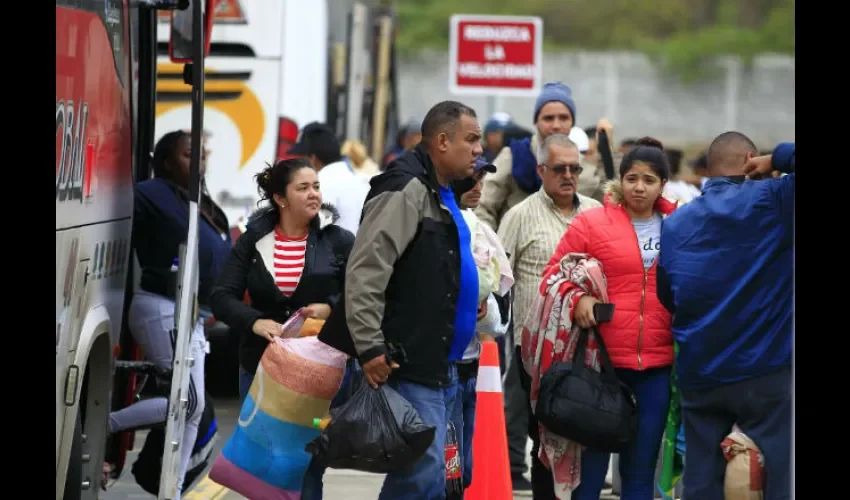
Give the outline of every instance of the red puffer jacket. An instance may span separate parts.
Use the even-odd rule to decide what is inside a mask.
[[[600,330],[615,368],[639,370],[671,366],[674,360],[673,339],[671,328],[671,315],[658,300],[656,293],[656,263],[645,271],[635,231],[630,218],[622,204],[622,190],[619,181],[611,182],[606,191],[603,207],[591,209],[580,214],[573,219],[547,266],[547,274],[551,266],[558,265],[563,256],[569,253],[586,253],[600,261],[607,279],[609,301],[615,304],[615,311],[611,322],[600,325]],[[655,209],[666,217],[677,207],[675,203],[660,197],[655,205]]]

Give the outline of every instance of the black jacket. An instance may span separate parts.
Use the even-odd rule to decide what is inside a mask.
[[[382,354],[388,354],[402,366],[392,376],[434,387],[445,387],[448,383],[448,357],[454,334],[454,326],[460,279],[460,263],[458,230],[449,210],[441,201],[434,168],[427,154],[420,146],[397,157],[385,172],[372,178],[357,238],[349,260],[346,275],[344,307],[336,307],[319,336],[320,340],[359,359],[364,363]]]
[[[211,292],[210,301],[214,316],[228,325],[240,334],[240,366],[250,373],[254,374],[268,341],[252,332],[253,323],[259,319],[270,319],[282,323],[300,308],[313,303],[328,303],[335,310],[343,289],[345,266],[354,241],[354,234],[332,223],[340,217],[332,206],[323,204],[319,215],[314,220],[308,237],[303,274],[293,295],[289,297],[282,294],[276,284],[256,246],[258,241],[273,231],[278,217],[270,208],[262,209],[252,216],[245,233],[239,237]],[[242,301],[247,290],[251,300],[250,306]]]
[[[174,299],[175,295],[175,275],[170,271],[173,261],[179,256],[179,246],[186,241],[189,225],[189,202],[186,190],[163,178],[156,178],[138,183],[135,188],[133,225],[134,245],[141,269],[140,289]],[[202,214],[198,229],[198,270],[199,274],[198,300],[201,305],[208,305],[209,295],[218,275],[232,248],[228,221],[222,210],[205,195],[202,206],[212,208],[211,218]]]

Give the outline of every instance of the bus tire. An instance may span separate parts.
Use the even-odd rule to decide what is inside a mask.
[[[78,409],[69,459],[65,482],[63,500],[80,500],[82,495],[82,477],[83,473],[82,452],[82,412]]]

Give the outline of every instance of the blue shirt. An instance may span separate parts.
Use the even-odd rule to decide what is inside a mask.
[[[440,186],[440,196],[443,203],[449,210],[458,229],[460,260],[460,286],[457,301],[455,322],[454,323],[455,331],[449,354],[449,361],[454,362],[462,359],[465,350],[475,333],[478,310],[478,275],[471,248],[471,232],[455,200],[454,194],[450,187]]]
[[[761,376],[790,366],[792,353],[794,190],[794,143],[777,146],[773,156],[773,168],[789,174],[783,177],[757,181],[721,177],[708,180],[702,194],[670,215],[663,223],[657,278],[658,299],[673,313],[672,331],[680,349],[677,364],[678,382],[682,390],[697,390]]]

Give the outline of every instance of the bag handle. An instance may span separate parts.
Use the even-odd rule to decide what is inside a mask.
[[[617,380],[610,357],[598,327],[594,327],[591,329],[581,329],[580,335],[574,353],[572,362],[573,366],[573,370],[587,368],[585,363],[586,355],[586,350],[590,332],[593,332],[597,341],[602,376],[615,384]],[[578,365],[576,360],[579,360]]]

